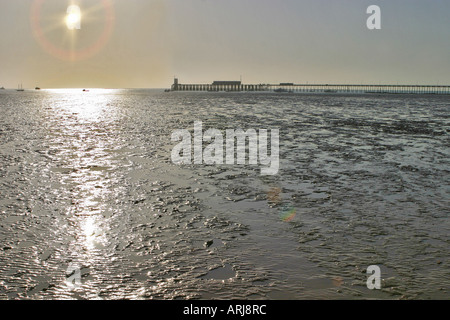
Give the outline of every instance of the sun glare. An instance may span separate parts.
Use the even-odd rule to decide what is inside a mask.
[[[65,21],[68,29],[71,30],[77,29],[81,29],[81,11],[79,7],[75,5],[72,5],[68,7],[67,11],[67,15]]]

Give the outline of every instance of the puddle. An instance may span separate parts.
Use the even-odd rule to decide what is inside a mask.
[[[200,278],[203,279],[226,280],[229,279],[233,278],[236,276],[236,272],[233,270],[231,265],[227,264],[226,264],[222,267],[220,267],[212,270],[208,272],[208,274]]]

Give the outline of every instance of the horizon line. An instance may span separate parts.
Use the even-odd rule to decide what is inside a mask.
[[[377,84],[359,83],[361,84],[351,83],[259,83],[255,83],[251,84],[241,83],[241,85],[252,85],[275,86],[280,86],[284,87],[295,86],[358,86],[374,86],[401,87],[399,86],[408,87],[450,87],[450,84],[387,84],[383,83]],[[48,88],[40,87],[36,90],[37,86],[35,87],[30,87],[28,88],[24,87],[25,90],[33,90],[37,91],[42,90],[72,89],[92,89],[115,90],[133,90],[131,89],[141,90],[148,89],[163,90],[169,88],[167,87],[46,87]],[[181,85],[212,85],[207,83],[178,83]],[[18,90],[14,87],[6,87],[0,86],[0,89],[5,90]],[[232,82],[241,82],[239,81],[229,81]]]

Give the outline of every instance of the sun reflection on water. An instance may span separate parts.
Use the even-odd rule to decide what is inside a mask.
[[[45,105],[46,118],[48,119],[48,132],[47,136],[50,153],[54,155],[49,167],[51,174],[58,182],[60,186],[58,190],[67,201],[68,205],[64,214],[67,218],[67,227],[74,240],[70,244],[68,254],[71,260],[78,264],[92,268],[104,269],[104,255],[109,245],[108,232],[110,228],[110,222],[105,212],[111,199],[116,199],[118,190],[115,172],[119,165],[113,151],[117,146],[118,118],[119,112],[116,103],[116,90],[93,89],[88,92],[76,89],[56,89],[47,91],[52,93]],[[95,291],[95,286],[89,285],[89,289]],[[83,290],[89,290],[83,286]]]
[[[98,216],[94,217],[86,217],[81,223],[81,227],[85,240],[85,245],[88,250],[91,251],[95,249],[100,249],[104,247],[104,242],[106,241],[104,232],[99,226],[97,222]]]

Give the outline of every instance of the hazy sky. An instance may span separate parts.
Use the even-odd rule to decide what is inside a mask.
[[[70,87],[130,88],[135,87],[169,87],[175,74],[184,83],[209,83],[215,80],[238,80],[242,75],[244,83],[361,83],[450,84],[450,0],[197,0],[0,0],[0,86],[15,87],[21,81],[25,87],[41,86],[45,88]],[[69,30],[64,22],[67,8],[72,2],[81,7],[81,30]],[[368,30],[366,26],[368,5],[380,5],[382,12],[382,30]],[[108,2],[114,10],[114,20],[108,18]],[[39,8],[40,13],[37,17],[31,8]],[[108,24],[113,28],[108,34]]]

